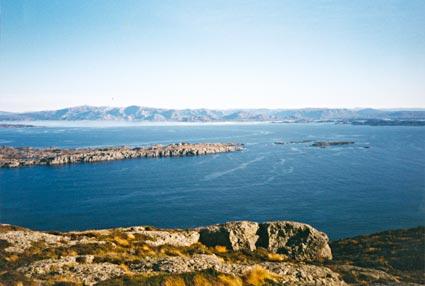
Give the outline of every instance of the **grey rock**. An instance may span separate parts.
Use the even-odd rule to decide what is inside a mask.
[[[288,255],[292,259],[304,261],[325,260],[332,259],[332,253],[329,244],[328,245],[329,240],[326,234],[315,229],[309,225],[301,223],[286,221],[276,221],[274,222],[268,222],[260,224],[258,233],[260,237],[256,244],[257,247],[263,247],[272,252]]]
[[[234,251],[241,250],[248,250],[252,251],[259,247],[265,248],[271,252],[288,255],[292,259],[303,261],[325,260],[332,259],[332,254],[328,243],[329,239],[325,233],[321,232],[306,224],[287,221],[268,222],[259,224],[254,222],[244,221],[238,222],[230,222],[223,224],[208,226],[199,230],[200,234],[199,241],[203,244],[209,246],[216,246],[220,245]]]
[[[266,262],[259,264],[263,267],[273,273],[285,278],[285,285],[322,286],[340,286],[347,285],[343,280],[339,274],[326,267],[313,265],[305,264],[301,262],[297,263],[283,262],[276,263],[270,262]]]
[[[68,238],[60,235],[54,235],[42,232],[20,229],[22,230],[17,230],[2,232],[0,232],[0,240],[5,240],[11,245],[4,249],[5,252],[14,253],[22,253],[33,245],[33,243],[39,242],[43,242],[49,245],[59,245],[69,240]]]
[[[100,281],[109,279],[123,275],[125,272],[117,265],[109,263],[93,263],[93,256],[71,256],[69,257],[64,257],[57,259],[47,259],[34,262],[27,266],[19,268],[18,271],[22,273],[29,278],[42,280],[53,275],[65,276],[74,280],[80,281],[85,285],[93,285]]]
[[[223,224],[218,225],[214,225],[200,229],[200,236],[199,241],[203,244],[209,246],[216,246],[220,245],[235,251],[244,249],[252,251],[256,249],[255,243],[258,239],[257,230],[258,232],[258,223],[246,221],[242,221],[238,222],[230,222]]]
[[[183,273],[197,271],[214,268],[223,263],[223,259],[220,258],[214,255],[197,254],[190,257],[171,257],[160,260],[153,264],[153,269],[158,272],[179,273]]]
[[[155,247],[163,245],[168,245],[180,247],[187,247],[198,242],[200,236],[198,231],[190,230],[173,229],[165,230],[167,229],[159,230],[148,230],[144,227],[132,227],[122,229],[124,232],[132,234],[143,234],[146,238],[145,243]]]

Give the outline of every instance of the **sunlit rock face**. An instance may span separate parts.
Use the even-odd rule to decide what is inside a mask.
[[[328,243],[329,241],[328,236],[324,233],[317,230],[309,225],[301,223],[288,221],[282,221],[268,222],[259,224],[254,222],[244,221],[239,222],[230,222],[219,225],[215,225],[200,229],[200,242],[208,246],[214,246],[221,245],[233,250],[248,250],[253,251],[258,247],[262,247],[273,253],[277,253],[286,255],[292,259],[305,261],[326,260],[332,259],[332,253]]]
[[[293,259],[300,260],[306,260],[310,261],[319,260],[328,260],[332,259],[332,253],[328,243],[329,243],[328,236],[324,233],[317,230],[309,225],[301,223],[288,221],[274,221],[260,224],[259,231],[259,241],[257,242],[257,246],[263,247],[273,252],[287,255]]]

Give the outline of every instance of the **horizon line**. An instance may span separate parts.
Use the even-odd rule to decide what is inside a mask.
[[[221,111],[244,110],[280,110],[284,111],[295,110],[329,110],[333,109],[348,110],[359,110],[370,109],[374,110],[395,111],[399,110],[408,111],[425,111],[425,107],[362,107],[298,107],[288,108],[278,107],[274,108],[266,107],[254,107],[256,108],[248,107],[224,108],[209,108],[205,107],[185,108],[178,108],[156,107],[146,106],[134,104],[122,106],[98,105],[92,105],[85,104],[81,105],[76,105],[54,108],[39,109],[35,110],[20,111],[0,110],[0,112],[22,114],[20,113],[43,112],[49,112],[61,110],[66,109],[72,109],[85,107],[94,108],[117,108],[121,109],[131,107],[136,107],[150,109],[173,110],[179,111],[186,110],[206,110]]]

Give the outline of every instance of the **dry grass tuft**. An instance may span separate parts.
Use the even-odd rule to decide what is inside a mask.
[[[193,276],[193,281],[194,285],[199,286],[212,286],[213,284],[206,278],[200,274],[195,274],[194,278]]]
[[[78,252],[74,250],[69,250],[64,254],[67,256],[77,256],[78,254]]]
[[[69,277],[65,275],[54,275],[51,280],[50,278],[46,284],[47,285],[67,285],[65,286],[72,285],[84,285],[77,279],[76,279]],[[35,284],[30,284],[33,285]]]
[[[128,247],[129,246],[129,242],[125,239],[119,236],[114,236],[113,241],[114,239],[114,242],[120,246],[124,247]]]
[[[138,249],[137,249],[135,253],[136,253],[136,255],[140,257],[151,256],[155,256],[158,254],[155,251],[151,250],[144,250],[140,248]]]
[[[159,252],[168,256],[178,256],[182,257],[185,256],[183,252],[179,249],[171,246],[165,245],[163,246],[161,246]]]
[[[219,253],[225,253],[227,252],[227,248],[224,246],[218,245],[214,247],[214,250]]]
[[[122,270],[124,271],[127,276],[131,276],[135,274],[129,269],[129,267],[125,264],[123,263],[119,265]]]
[[[221,274],[217,276],[219,282],[225,286],[243,286],[243,284],[242,280],[238,277],[231,275],[227,275]]]
[[[268,253],[267,255],[267,259],[272,262],[281,262],[287,260],[287,256],[275,253]]]
[[[14,254],[11,255],[5,258],[8,262],[12,262],[12,263],[17,261],[19,258],[20,257]]]
[[[127,233],[126,236],[128,240],[135,240],[136,239],[135,235],[131,233]]]
[[[186,286],[185,282],[181,277],[177,276],[169,276],[164,279],[163,283],[160,284],[163,286]]]
[[[276,281],[277,275],[258,265],[254,265],[250,271],[246,273],[245,278],[246,283],[250,285],[257,286],[263,285],[265,282],[270,281]]]

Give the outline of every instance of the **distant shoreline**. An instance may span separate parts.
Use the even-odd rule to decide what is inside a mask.
[[[151,121],[137,121],[115,120],[40,120],[30,121],[27,120],[23,121],[1,121],[0,125],[2,124],[13,125],[30,125],[34,127],[100,127],[98,128],[107,127],[138,127],[161,126],[216,126],[239,125],[252,125],[271,124],[274,122],[268,121],[242,121],[238,122],[234,121],[201,122],[190,122],[168,121],[163,122]]]
[[[170,126],[184,127],[197,126],[214,126],[251,125],[284,124],[333,124],[360,126],[400,126],[421,127],[425,126],[425,120],[386,120],[370,119],[366,120],[358,119],[353,120],[328,120],[306,121],[250,121],[215,121],[207,122],[195,121],[191,122],[171,121],[138,121],[116,120],[36,120],[0,121],[0,129],[13,128],[32,128],[37,127],[56,128],[78,128],[82,127],[87,128],[139,127]]]
[[[417,109],[394,109],[396,110],[365,108],[311,108],[289,109],[208,109],[203,108],[197,109],[175,109],[153,108],[133,105],[125,107],[91,106],[83,106],[71,107],[54,110],[27,112],[4,112],[0,111],[0,121],[23,121],[46,120],[100,120],[141,122],[180,122],[184,123],[195,122],[283,122],[289,123],[296,122],[324,122],[328,121],[341,122],[356,120],[425,120],[425,110]]]
[[[36,127],[35,125],[27,124],[22,124],[6,123],[0,123],[0,128],[29,128]]]

